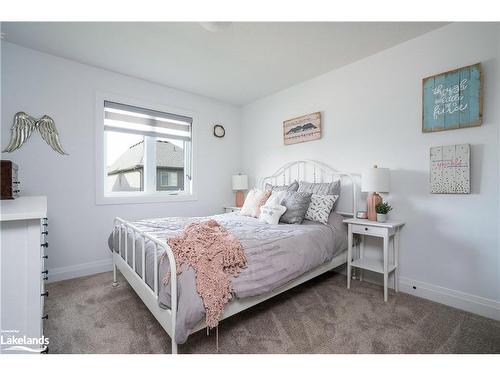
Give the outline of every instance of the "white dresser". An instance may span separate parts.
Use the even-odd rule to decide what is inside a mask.
[[[43,335],[43,323],[49,317],[44,314],[44,299],[49,296],[45,286],[48,272],[45,267],[48,245],[47,240],[48,230],[47,207],[47,198],[43,196],[34,196],[0,201],[0,223],[1,233],[0,264],[1,270],[0,299],[0,332],[1,336],[0,353],[33,353],[48,352],[48,341]]]

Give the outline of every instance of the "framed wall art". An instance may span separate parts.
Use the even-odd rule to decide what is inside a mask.
[[[423,97],[422,120],[422,133],[432,132],[478,126],[482,124],[482,108],[483,104],[482,89],[482,82],[481,63],[469,66],[428,77],[423,79],[423,86],[422,93]]]
[[[321,137],[321,116],[320,112],[317,112],[287,120],[283,122],[283,128],[284,144],[287,145],[320,139]]]
[[[434,194],[470,194],[470,144],[461,144],[459,145],[451,145],[447,146],[431,147],[430,152],[430,192]]]

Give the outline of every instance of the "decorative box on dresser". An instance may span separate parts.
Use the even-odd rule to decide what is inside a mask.
[[[43,325],[48,317],[44,312],[44,300],[49,296],[45,284],[48,276],[45,261],[48,257],[47,253],[48,245],[47,239],[48,231],[47,206],[47,198],[43,196],[33,196],[29,197],[20,197],[14,200],[0,200],[1,250],[0,259],[1,271],[0,330],[1,334],[0,353],[33,353],[48,352],[47,342],[43,335]],[[25,336],[27,341],[22,341]]]

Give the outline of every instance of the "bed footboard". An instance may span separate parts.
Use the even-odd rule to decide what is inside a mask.
[[[116,271],[118,268],[134,290],[159,322],[167,333],[171,338],[172,348],[172,354],[177,354],[177,345],[175,341],[175,335],[177,304],[177,279],[176,264],[173,252],[166,241],[158,239],[144,232],[140,229],[132,224],[116,216],[114,222],[115,230],[118,230],[118,248],[113,249],[113,286],[117,286]],[[169,260],[170,271],[171,305],[170,309],[166,309],[159,307],[158,295],[159,291],[158,258],[158,253],[159,249],[164,250]],[[154,248],[154,284],[152,289],[146,282],[146,240],[152,241]],[[140,239],[141,275],[138,274],[136,268],[136,241]],[[132,267],[128,262],[129,257],[128,254],[129,250],[132,251]],[[128,238],[131,238],[132,249],[128,248]]]

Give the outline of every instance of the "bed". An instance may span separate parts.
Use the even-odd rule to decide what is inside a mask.
[[[314,161],[296,161],[285,165],[272,175],[259,180],[262,187],[267,182],[274,184],[287,184],[296,179],[311,182],[325,182],[338,178],[342,179],[341,198],[327,225],[306,220],[301,224],[284,224],[272,225],[261,222],[257,219],[232,213],[203,217],[179,218],[174,217],[149,219],[130,222],[117,217],[115,221],[115,227],[109,242],[113,252],[113,281],[116,286],[116,271],[119,270],[171,338],[173,354],[177,353],[178,345],[184,343],[190,334],[205,328],[204,311],[202,301],[196,291],[194,270],[187,268],[177,276],[173,253],[167,243],[167,238],[181,233],[185,226],[192,222],[212,218],[216,220],[238,237],[245,251],[247,266],[239,276],[233,279],[234,297],[225,307],[220,321],[296,286],[308,280],[343,264],[347,261],[347,230],[342,221],[345,216],[352,216],[356,209],[356,189],[352,174],[339,172],[321,163]],[[170,275],[170,280],[164,281],[165,275]]]

